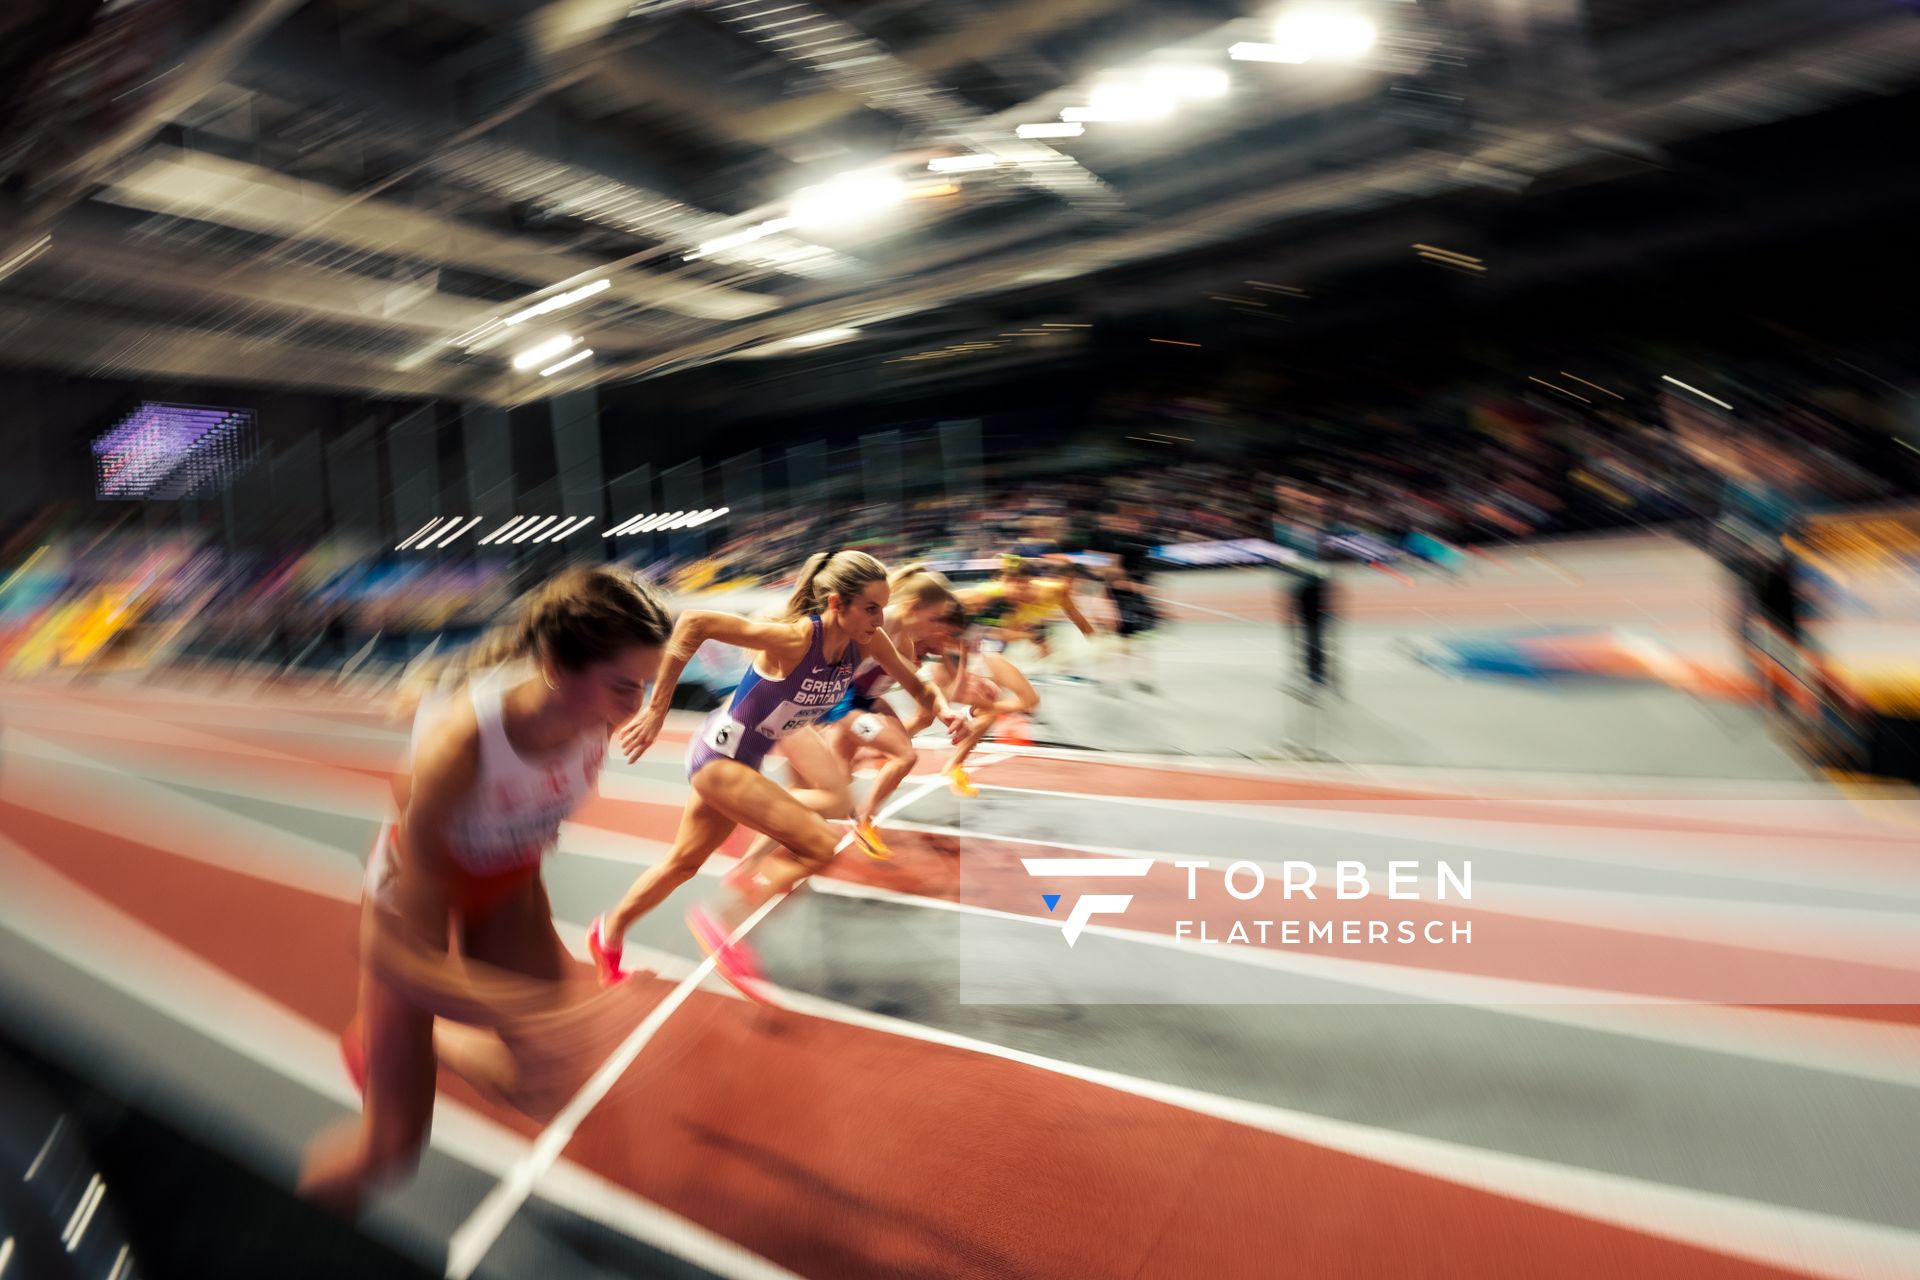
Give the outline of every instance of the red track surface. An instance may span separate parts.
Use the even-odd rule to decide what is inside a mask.
[[[668,1023],[610,1099],[587,1119],[566,1156],[782,1265],[812,1276],[1565,1276],[1790,1274],[1434,1178],[1022,1064],[791,1012],[768,1013],[699,992]],[[61,875],[324,1028],[343,1025],[353,1005],[356,909],[349,903],[214,866],[19,803],[0,803],[0,830]],[[276,729],[220,729],[164,723],[180,703],[146,706],[147,734],[73,727],[68,736],[191,757],[203,765],[386,780],[392,763],[356,743]],[[996,784],[1219,800],[1409,799],[1398,791],[1028,759],[998,768]],[[847,876],[941,897],[954,894],[952,863],[935,838],[901,834],[898,864],[846,863]],[[599,799],[581,821],[652,839],[670,839],[674,813],[665,806]],[[538,1127],[448,1080],[448,1091],[525,1134]]]

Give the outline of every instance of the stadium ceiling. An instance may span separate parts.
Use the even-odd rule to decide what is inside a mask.
[[[7,361],[102,375],[234,380],[358,393],[522,404],[559,391],[749,357],[865,359],[909,375],[954,355],[1029,351],[1115,303],[1104,284],[1143,277],[1212,249],[1471,191],[1514,193],[1603,161],[1646,165],[1686,141],[1912,88],[1920,79],[1920,21],[1881,0],[1449,0],[1306,0],[1271,8],[1202,0],[1171,6],[1148,0],[406,0],[114,0],[98,6],[19,0],[0,24],[0,350]],[[1408,253],[1396,236],[1316,246],[1333,256]]]

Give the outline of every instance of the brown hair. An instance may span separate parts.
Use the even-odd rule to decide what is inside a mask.
[[[871,583],[888,580],[888,570],[877,558],[859,550],[845,549],[828,553],[817,553],[807,559],[800,571],[793,592],[777,621],[795,621],[822,612],[830,595],[838,594],[844,603],[849,602]]]
[[[519,598],[502,621],[462,651],[407,677],[408,685],[431,687],[526,656],[537,656],[571,672],[608,660],[630,647],[664,646],[673,628],[673,618],[653,588],[629,572],[603,567],[576,566],[562,571]]]

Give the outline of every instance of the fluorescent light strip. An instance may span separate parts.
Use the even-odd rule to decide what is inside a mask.
[[[999,161],[992,155],[973,154],[959,156],[937,157],[929,161],[927,167],[930,172],[941,173],[968,172],[985,170],[994,168]]]
[[[511,540],[513,544],[517,545],[526,541],[538,533],[543,531],[560,517],[555,516],[543,517],[536,523],[526,527]]]
[[[1623,395],[1562,370],[1562,376],[1620,400],[1626,399]]]
[[[510,361],[515,370],[523,371],[543,364],[580,343],[581,339],[574,335],[561,335],[537,344],[518,353]]]
[[[1063,138],[1074,138],[1083,136],[1085,132],[1084,124],[1079,122],[1043,122],[1019,125],[1016,129],[1017,137],[1024,139]]]
[[[1554,391],[1579,401],[1584,404],[1592,404],[1590,400],[1540,378],[1529,375],[1529,380],[1546,387]]]
[[[50,232],[13,257],[0,264],[0,279],[24,266],[50,247],[52,240]]]
[[[560,524],[546,534],[536,539],[537,542],[556,542],[563,538],[576,529],[584,526],[592,517],[564,518]]]
[[[443,540],[430,544],[436,548],[443,548],[450,545],[483,520],[484,516],[473,516],[464,524],[457,528]]]
[[[592,348],[586,348],[550,366],[540,370],[540,376],[547,377],[587,359],[595,353]]]
[[[1428,255],[1433,255],[1469,264],[1477,264],[1483,262],[1481,258],[1464,254],[1430,245],[1417,243],[1411,246],[1416,250]]]
[[[520,525],[527,517],[515,515],[511,517],[499,528],[493,531],[481,540],[480,545],[490,545],[502,539],[511,531]]]
[[[1312,53],[1292,45],[1284,46],[1272,43],[1242,41],[1229,47],[1228,54],[1234,60],[1297,64],[1310,60]]]
[[[637,522],[640,516],[631,517],[617,525],[603,531],[601,536],[604,538],[624,534],[630,526]]]
[[[1454,257],[1423,251],[1416,255],[1425,260],[1451,267],[1478,273],[1485,273],[1486,267]]]
[[[582,530],[589,524],[593,523],[598,517],[588,516],[582,518],[576,526],[565,534],[561,535],[562,538],[569,536],[573,533]],[[556,537],[556,541],[561,540]]]
[[[1709,394],[1698,388],[1667,375],[1663,375],[1663,380],[1677,386],[1731,412],[1734,407],[1729,403]]]
[[[547,299],[506,318],[503,323],[510,326],[519,324],[529,319],[553,312],[606,290],[611,284],[610,279],[603,278]]]
[[[435,526],[439,526],[443,528],[442,517],[434,517],[413,534],[396,546],[396,550],[405,549]]]

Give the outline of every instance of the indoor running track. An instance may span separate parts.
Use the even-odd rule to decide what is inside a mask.
[[[1334,826],[1348,839],[1432,840],[1449,851],[1513,828],[1638,826],[1689,852],[1742,832],[1672,817],[1673,786],[1642,807],[1615,792],[1589,805],[1574,781],[1555,794],[1438,795],[1396,784],[1037,753],[1002,755],[978,774],[986,795],[963,805],[922,773],[902,787],[891,864],[843,860],[833,880],[785,905],[756,935],[787,1008],[762,1013],[711,980],[688,992],[697,954],[679,922],[688,895],[714,889],[705,876],[636,930],[631,951],[652,973],[632,984],[632,1024],[651,1022],[637,1055],[546,1167],[535,1125],[446,1078],[431,1151],[414,1183],[379,1207],[368,1230],[438,1272],[758,1276],[1920,1275],[1920,1032],[1908,1007],[1809,1009],[1495,1003],[1480,985],[1521,977],[1496,970],[1404,974],[1419,1004],[1202,1006],[966,1005],[954,991],[958,929],[984,922],[1018,945],[1059,926],[1031,893],[989,910],[958,901],[958,858],[998,867],[1032,851],[1182,855],[1268,839],[1278,851]],[[270,1177],[289,1184],[302,1143],[352,1102],[334,1041],[351,1010],[359,866],[385,808],[404,737],[367,703],[290,693],[109,686],[7,685],[0,737],[0,1011],[8,1032],[105,1085],[159,1105]],[[684,792],[682,719],[644,762],[614,767],[548,867],[555,912],[569,941],[670,839]],[[1115,926],[1089,932],[1119,971],[1253,971],[1274,957],[1167,950]],[[1867,825],[1851,835],[1866,858],[1891,855],[1901,837]],[[1575,965],[1553,981],[1578,987],[1606,980]],[[1664,938],[1675,948],[1727,948],[1726,938]],[[1557,917],[1544,937],[1589,927]]]

